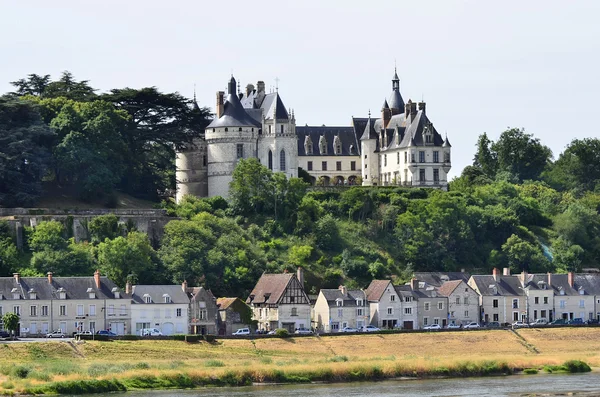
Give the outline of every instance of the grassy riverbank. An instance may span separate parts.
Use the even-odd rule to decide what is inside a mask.
[[[75,345],[66,342],[13,344],[0,344],[0,393],[8,394],[27,392],[33,394],[72,393],[153,388],[187,388],[211,385],[246,385],[255,382],[291,382],[371,380],[397,377],[456,376],[474,376],[508,374],[526,369],[531,373],[538,371],[578,371],[586,368],[576,363],[564,365],[568,360],[581,360],[593,366],[600,366],[600,328],[562,328],[518,330],[518,334],[508,331],[455,332],[415,334],[396,334],[249,340],[225,340],[214,343],[188,344],[176,341],[129,341],[91,342]]]

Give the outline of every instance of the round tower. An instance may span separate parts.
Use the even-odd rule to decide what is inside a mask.
[[[361,151],[362,173],[362,186],[372,186],[379,185],[379,156],[377,152],[377,136],[372,125],[371,116],[369,111],[369,115],[365,129],[361,137]]]
[[[208,197],[207,170],[207,145],[203,138],[198,138],[184,149],[176,153],[176,184],[177,188],[176,197],[176,202],[179,204],[185,195],[192,195],[198,197]]]

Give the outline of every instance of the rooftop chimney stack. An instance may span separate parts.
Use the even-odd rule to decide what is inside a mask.
[[[509,276],[511,275],[510,270],[510,268],[503,268],[503,275],[505,276]]]
[[[423,114],[426,114],[426,103],[424,102],[419,102],[418,105],[418,110],[423,112]]]
[[[131,294],[132,290],[132,285],[130,280],[127,280],[125,286],[125,293],[127,294]]]
[[[216,112],[215,116],[217,119],[221,117],[223,113],[224,109],[224,92],[219,90],[216,94]]]
[[[100,278],[100,274],[99,270],[96,270],[94,274],[94,279],[96,286],[97,289],[100,289],[101,283]]]
[[[20,274],[18,273],[13,273],[13,277],[14,277],[16,283],[19,284],[20,284]]]
[[[264,81],[258,81],[257,84],[257,93],[264,92],[265,90],[265,85]]]
[[[492,274],[495,281],[498,281],[498,274],[499,272],[497,268],[493,268],[493,270]]]
[[[409,102],[405,104],[405,118],[408,118],[409,114],[410,116],[411,107],[411,103],[409,99]]]
[[[343,285],[340,285],[339,288],[340,291],[345,298],[347,295],[347,287]]]
[[[302,267],[298,267],[297,270],[297,276],[298,280],[303,288],[304,288],[304,274],[303,269]]]
[[[552,285],[552,274],[553,273],[549,272],[547,274],[547,283],[550,288]]]
[[[188,284],[186,280],[184,280],[182,284],[182,289],[184,293],[187,293],[188,288]]]
[[[414,118],[417,113],[417,103],[414,103],[409,100],[410,105],[410,109],[411,119]]]
[[[248,97],[253,92],[255,88],[253,84],[247,84],[246,89],[246,96]]]
[[[50,284],[52,284],[53,278],[53,274],[52,272],[48,272],[47,275],[49,285]]]
[[[416,278],[412,278],[411,281],[411,289],[414,290],[418,290],[419,288],[419,283],[417,279]]]
[[[520,276],[521,281],[523,286],[525,286],[527,283],[528,275],[527,271],[523,270]]]
[[[573,272],[569,272],[568,275],[568,282],[570,286],[570,287],[574,287],[574,274]]]

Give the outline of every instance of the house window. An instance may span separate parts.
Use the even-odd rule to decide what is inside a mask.
[[[548,316],[546,315],[547,311],[545,310],[541,310],[540,313],[541,313],[540,316],[541,318],[545,318]]]
[[[419,169],[419,181],[421,182],[425,182],[425,169]]]
[[[269,150],[268,155],[268,166],[269,170],[272,170],[273,168],[273,157],[272,152],[273,151]]]
[[[176,311],[176,317],[182,317],[182,310],[181,308],[177,308]]]
[[[89,329],[93,334],[95,330],[95,321],[90,321],[89,324]]]
[[[84,314],[84,306],[82,305],[77,305],[76,309],[77,315],[78,316],[83,316]]]
[[[336,171],[341,171],[342,169],[342,162],[340,161],[336,161]]]
[[[439,323],[439,318],[434,318],[434,324],[438,325]]]
[[[343,306],[343,301],[341,300],[336,300],[336,306],[340,307]]]
[[[433,162],[435,163],[439,163],[439,151],[433,151]]]
[[[439,182],[439,171],[438,169],[434,169],[433,172],[433,178],[434,182]]]
[[[420,163],[424,163],[425,161],[425,151],[419,151],[419,161]]]
[[[19,316],[20,316],[20,306],[14,306],[13,309],[13,313]]]
[[[30,306],[30,316],[34,317],[37,316],[37,306]]]
[[[169,296],[164,296],[164,303],[171,303],[171,297]]]
[[[122,316],[126,316],[126,306],[125,304],[121,304],[120,307],[120,311],[119,315]]]
[[[429,321],[428,317],[424,317],[423,320],[424,327],[425,326],[427,326]]]
[[[389,315],[393,315],[393,309],[392,307],[388,307],[387,310],[387,314]]]
[[[242,159],[244,156],[244,149],[243,144],[237,144],[236,147],[236,153],[237,159]]]
[[[518,299],[513,299],[512,305],[513,309],[518,309],[519,307],[519,303]],[[515,321],[517,321],[516,319]]]
[[[467,318],[469,317],[469,313],[468,310],[465,310],[464,313],[464,317]]]
[[[363,306],[363,300],[361,299],[357,299],[356,301],[356,305],[359,306]]]
[[[400,152],[397,152],[397,164],[400,164]]]
[[[357,316],[363,316],[363,310],[362,308],[358,308],[357,311]]]
[[[110,316],[114,316],[115,314],[114,305],[109,305],[107,311],[107,315]]]
[[[95,316],[96,314],[96,305],[89,305],[89,315],[91,316]]]
[[[412,313],[412,308],[408,307],[404,309],[404,314],[407,315],[411,315]]]
[[[286,169],[286,155],[284,150],[282,149],[280,152],[280,171],[285,171]]]
[[[539,304],[539,297],[535,297],[534,299],[534,303],[537,304]]]
[[[41,307],[41,316],[48,316],[48,307],[49,306],[45,305]],[[0,311],[0,316],[1,314],[1,309]]]
[[[199,317],[198,315],[199,320],[206,320],[207,318],[207,310],[205,309],[201,309],[203,310],[199,310]],[[181,309],[178,309],[180,312],[181,315]]]
[[[152,300],[150,296],[145,296],[144,299],[145,299],[145,303],[149,304],[152,303]]]
[[[498,299],[494,299],[493,302],[493,308],[497,308],[499,307],[499,303]]]
[[[307,163],[307,167],[308,171],[312,171],[313,169],[313,163],[312,161],[308,161]]]
[[[456,304],[460,304],[460,297],[456,297]]]
[[[388,155],[384,154],[384,166],[387,166],[387,156]]]
[[[322,169],[323,171],[327,171],[327,163],[328,162],[324,161],[322,163]]]
[[[519,313],[517,312],[513,312],[513,321],[519,321]]]
[[[426,136],[425,134],[426,142],[427,143],[432,143],[432,135],[428,134]]]
[[[338,309],[338,317],[341,318],[343,317],[343,309]]]
[[[413,297],[408,296],[405,298],[405,302],[411,302],[412,298]]]
[[[351,171],[355,171],[356,169],[356,163],[355,161],[351,161],[350,166]]]
[[[565,300],[561,300],[560,302],[560,306],[558,306],[562,309],[564,309],[566,306],[566,302]]]
[[[495,313],[494,315],[493,313],[493,321],[499,321],[499,314]]]
[[[291,316],[295,316],[299,315],[297,313],[297,308],[295,307],[294,306],[291,310]]]
[[[159,308],[155,308],[154,311],[154,318],[160,318],[160,310]]]
[[[444,309],[444,305],[443,302],[438,302],[438,310],[442,310]]]
[[[429,311],[430,309],[430,303],[428,302],[427,301],[424,305],[424,309],[425,311]]]
[[[548,297],[544,297],[544,304],[548,304]]]
[[[395,302],[395,295],[391,295],[390,297],[390,301],[393,302]]]
[[[66,305],[61,305],[59,308],[59,315],[62,316],[66,316]]]
[[[585,306],[585,302],[584,300],[580,300],[579,302],[579,306],[580,308],[584,308]]]
[[[464,297],[464,304],[467,305],[469,304],[469,299],[468,297]]]

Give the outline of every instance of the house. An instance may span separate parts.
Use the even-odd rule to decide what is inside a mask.
[[[527,298],[526,305],[527,321],[532,322],[541,319],[546,319],[549,323],[555,319],[554,308],[554,290],[552,286],[553,273],[543,274],[530,274],[523,272],[518,276],[524,287]]]
[[[398,294],[401,304],[402,304],[399,324],[401,328],[410,330],[419,328],[418,313],[418,306],[417,295],[413,293],[413,291],[410,285],[400,285],[395,287],[396,293]]]
[[[181,285],[139,285],[131,286],[128,281],[126,285],[126,291],[131,290],[131,312],[132,332],[139,336],[142,329],[155,328],[159,329],[163,335],[184,334],[188,333],[188,324],[190,300],[185,290],[187,286],[185,284]]]
[[[367,301],[365,292],[361,290],[348,290],[345,286],[341,286],[337,289],[321,289],[314,306],[314,313],[317,329],[322,332],[336,332],[343,328],[348,327],[360,329],[369,324],[369,306]]]
[[[218,308],[217,326],[219,335],[230,335],[241,328],[246,328],[251,326],[252,311],[248,305],[245,302],[238,298],[218,298],[216,303]]]
[[[458,325],[465,325],[474,322],[479,322],[479,296],[475,290],[469,286],[464,279],[445,281],[438,289],[439,294],[446,297],[448,301],[448,324],[452,323]]]
[[[414,278],[411,281],[410,285],[413,295],[417,301],[417,319],[418,326],[414,328],[422,328],[429,325],[438,324],[443,327],[447,326],[448,310],[448,298],[440,294],[437,288]]]
[[[551,285],[554,292],[554,318],[557,319],[561,318],[567,320],[571,320],[575,318],[582,318],[584,321],[595,318],[596,309],[595,304],[596,298],[594,294],[598,292],[585,288],[590,286],[587,278],[571,272],[567,274],[551,274]]]
[[[445,282],[452,281],[461,280],[467,283],[470,278],[470,274],[463,271],[459,272],[414,272],[413,277],[420,281],[424,282],[428,285],[436,287],[441,287]]]
[[[96,271],[92,277],[54,277],[50,271],[46,277],[21,277],[19,273],[14,273],[12,277],[0,277],[0,317],[7,312],[12,312],[20,316],[20,322],[18,332],[23,335],[42,335],[55,330],[61,330],[66,334],[84,331],[95,331],[108,329],[120,335],[128,333],[130,328],[130,297],[126,294],[113,282]]]
[[[190,297],[190,333],[195,334],[217,334],[217,326],[218,308],[216,300],[214,296],[210,290],[207,290],[203,287],[194,287],[190,288],[186,288]]]
[[[309,299],[303,288],[303,273],[301,267],[296,274],[291,273],[273,274],[264,273],[260,278],[245,302],[251,307],[253,314],[253,319],[258,322],[258,329],[268,331],[283,328],[293,333],[296,329],[311,328],[311,308]]]
[[[516,277],[511,275],[509,268],[504,268],[501,276],[498,269],[494,268],[492,275],[472,275],[467,284],[479,294],[480,314],[480,323],[497,322],[504,324],[510,324],[516,321],[527,321],[527,299],[525,290],[520,280]]]
[[[369,305],[370,324],[374,325],[381,328],[392,328],[400,326],[402,317],[402,304],[400,296],[392,284],[390,280],[373,280],[365,291]]]

